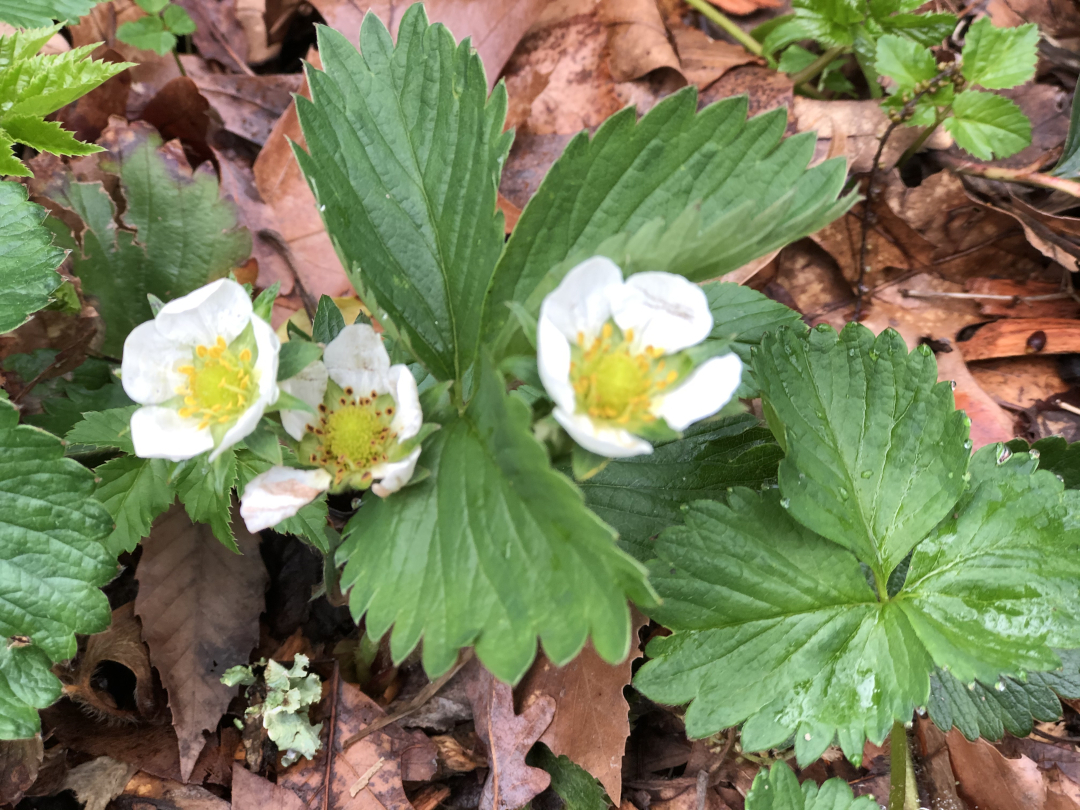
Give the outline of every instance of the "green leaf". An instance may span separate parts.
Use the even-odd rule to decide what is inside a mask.
[[[322,350],[317,344],[293,340],[282,344],[279,356],[278,381],[291,378],[322,356]]]
[[[949,383],[937,383],[937,365],[930,351],[922,346],[909,354],[901,336],[889,329],[876,338],[867,328],[850,323],[839,335],[829,327],[817,327],[804,339],[787,329],[764,339],[753,361],[771,425],[790,453],[780,465],[779,480],[794,519],[850,550],[874,571],[881,588],[892,570],[957,501],[966,483],[964,478],[971,447],[963,413],[955,411]]]
[[[1045,469],[1059,476],[1067,489],[1080,489],[1080,442],[1069,444],[1063,437],[1053,436],[1036,441],[1030,448],[1032,456],[1038,458],[1039,469]],[[1015,453],[1025,453],[1029,451],[1028,443],[1020,438],[1007,443],[1008,450]]]
[[[467,41],[458,46],[443,25],[429,26],[422,6],[416,3],[403,14],[396,45],[376,15],[366,15],[360,34],[362,57],[343,35],[324,27],[319,29],[319,50],[325,72],[307,69],[313,101],[298,100],[297,108],[308,151],[296,150],[298,160],[320,205],[327,230],[355,287],[374,314],[385,313],[427,369],[439,379],[460,379],[475,357],[479,346],[481,313],[492,272],[504,242],[503,215],[495,209],[498,180],[513,136],[503,128],[508,96],[500,83],[488,99],[483,63]]]
[[[84,413],[124,407],[133,404],[107,362],[96,358],[88,358],[71,372],[39,382],[35,388],[35,397],[39,399],[43,413],[23,415],[23,423],[40,427],[62,438],[82,419]],[[5,371],[15,371],[25,383],[33,379],[57,359],[58,353],[53,350],[39,350],[27,355],[9,355],[2,364]],[[69,446],[66,453],[70,455],[78,451]]]
[[[715,323],[709,337],[716,340],[730,340],[732,350],[746,363],[750,363],[750,351],[759,344],[766,333],[775,332],[783,326],[793,327],[798,333],[805,332],[806,328],[799,313],[751,288],[727,282],[709,282],[702,285]]]
[[[136,48],[152,51],[160,55],[164,55],[174,50],[177,40],[176,36],[166,29],[164,21],[160,17],[154,16],[148,16],[126,22],[119,26],[116,32],[117,39]]]
[[[119,172],[126,208],[122,219],[127,228],[119,228],[115,219],[116,207],[101,183],[78,183],[69,174],[47,190],[54,201],[78,214],[87,226],[80,236],[80,249],[73,257],[73,271],[82,280],[83,290],[94,298],[107,327],[103,352],[119,358],[127,334],[137,325],[153,317],[147,297],[148,293],[170,301],[228,273],[230,269],[244,261],[250,253],[251,237],[246,228],[238,227],[235,205],[219,198],[219,186],[212,171],[201,170],[190,173],[163,158],[158,149],[162,142],[157,134],[140,129],[137,137],[119,147]]]
[[[789,74],[796,73],[806,68],[817,59],[817,55],[798,45],[792,45],[785,49],[779,61],[777,68],[780,72],[789,73]]]
[[[286,534],[292,534],[312,545],[324,554],[329,554],[329,549],[324,530],[327,525],[328,508],[325,497],[321,497],[299,509],[298,513],[274,526],[272,530]],[[237,492],[242,496],[247,484],[257,475],[270,469],[272,464],[248,450],[243,449],[236,452],[237,472]],[[287,449],[283,448],[284,460],[291,465],[295,464],[295,456]]]
[[[143,459],[130,454],[106,462],[95,469],[95,474],[99,481],[95,496],[105,505],[116,526],[104,542],[110,553],[116,555],[134,550],[140,541],[149,535],[153,520],[170,506],[176,497],[169,480],[169,468],[162,459]]]
[[[978,158],[984,160],[1008,157],[1031,144],[1031,122],[1014,101],[992,93],[975,90],[966,90],[956,95],[952,110],[954,115],[945,121],[945,127],[959,146]]]
[[[312,339],[317,343],[329,344],[344,329],[345,325],[342,313],[330,296],[321,295],[312,326]]]
[[[590,634],[596,651],[607,661],[622,661],[630,647],[627,595],[639,603],[652,601],[641,567],[614,545],[614,533],[585,507],[580,493],[566,477],[551,469],[544,447],[532,436],[529,408],[506,392],[498,371],[486,360],[480,367],[476,393],[463,415],[453,410],[434,415],[444,425],[426,443],[419,462],[431,476],[386,498],[365,497],[363,506],[349,522],[337,561],[346,562],[341,585],[350,590],[350,607],[355,618],[365,615],[367,633],[377,638],[393,627],[390,646],[394,660],[401,661],[423,637],[423,665],[432,678],[450,669],[461,647],[474,644],[480,661],[499,678],[512,683],[522,676],[535,656],[538,635],[549,658],[559,666],[576,656]]]
[[[17,28],[32,28],[51,25],[54,20],[77,22],[79,18],[88,14],[101,0],[0,0],[0,22],[5,22]]]
[[[854,555],[796,523],[777,492],[733,491],[726,504],[698,501],[688,509],[685,527],[670,528],[659,536],[651,575],[663,602],[649,613],[675,633],[651,642],[646,653],[653,659],[640,669],[634,684],[651,699],[672,704],[690,703],[685,715],[687,734],[698,738],[745,721],[741,738],[746,751],[779,746],[793,735],[799,763],[809,763],[837,738],[847,757],[858,764],[866,737],[880,744],[896,720],[906,721],[928,699],[933,666],[947,668],[963,681],[996,682],[998,678],[1061,666],[1051,647],[1076,647],[1080,641],[1080,598],[1074,586],[1080,567],[1075,554],[1076,528],[1066,528],[1066,515],[1080,499],[1022,455],[1003,465],[994,464],[995,446],[978,453],[973,483],[953,512],[915,548],[905,584],[895,596],[878,599]]]
[[[1039,33],[1036,24],[1028,24],[1011,28],[995,27],[988,16],[978,19],[968,30],[962,52],[962,75],[969,83],[989,89],[1004,89],[1016,86],[1032,79],[1035,73]]]
[[[885,31],[899,34],[921,45],[932,48],[938,46],[953,33],[957,24],[957,15],[946,13],[935,13],[919,14],[904,13],[892,15],[878,21]]]
[[[61,277],[55,271],[64,258],[64,251],[52,244],[51,234],[42,224],[45,214],[44,209],[28,201],[26,189],[17,182],[0,182],[0,333],[7,332],[24,323],[31,315],[49,304],[51,294],[61,282]]]
[[[697,92],[689,87],[664,99],[639,121],[631,107],[609,118],[591,138],[586,132],[573,138],[527,205],[498,263],[485,314],[485,340],[500,334],[511,313],[505,302],[518,301],[534,316],[543,298],[575,263],[597,253],[601,244],[617,234],[630,235],[662,217],[679,224],[687,209],[695,208],[700,228],[686,228],[691,240],[679,247],[682,255],[701,259],[687,274],[697,280],[712,279],[820,228],[845,212],[857,199],[852,194],[839,199],[847,172],[843,161],[830,160],[808,169],[816,138],[811,132],[783,139],[787,115],[780,109],[746,120],[747,98],[726,99],[697,112]]]
[[[1050,173],[1054,175],[1073,179],[1080,177],[1080,99],[1080,90],[1074,90],[1070,123],[1062,154],[1058,162]]]
[[[556,757],[544,743],[538,743],[527,753],[526,762],[530,766],[543,769],[551,776],[550,790],[562,799],[564,810],[608,810],[611,804],[602,785],[593,776],[564,755]]]
[[[169,0],[135,0],[139,8],[140,8],[148,14],[152,15],[156,14],[169,5]]]
[[[115,560],[101,542],[111,528],[111,518],[94,496],[93,473],[63,455],[62,442],[45,432],[28,426],[16,426],[17,412],[10,404],[0,404],[0,584],[5,597],[0,602],[0,637],[27,636],[32,641],[26,647],[8,643],[0,644],[0,739],[30,738],[41,729],[36,709],[48,706],[61,695],[61,684],[50,671],[51,663],[71,658],[76,652],[75,633],[93,633],[107,628],[111,616],[108,601],[99,589],[116,574]]]
[[[777,762],[769,768],[763,768],[758,772],[746,797],[746,810],[878,810],[878,806],[871,795],[855,798],[851,788],[842,778],[827,779],[820,787],[810,778],[800,786],[794,773],[785,762]]]
[[[178,36],[192,34],[197,30],[196,24],[185,9],[181,6],[177,4],[168,4],[161,16],[168,30],[172,33]]]
[[[83,420],[77,423],[65,437],[70,444],[81,444],[96,447],[117,449],[128,454],[134,454],[134,446],[131,438],[130,425],[131,417],[138,406],[134,405],[126,407],[96,412],[85,413]]]
[[[230,449],[222,453],[214,462],[210,462],[207,454],[191,460],[176,479],[175,484],[179,498],[192,521],[208,524],[219,541],[233,552],[240,553],[231,528],[232,516],[232,489],[237,479],[237,465],[236,452]]]
[[[938,72],[934,57],[929,49],[909,39],[897,35],[887,34],[878,39],[875,68],[878,73],[892,78],[896,83],[895,93],[910,92],[919,83],[934,78]]]
[[[950,673],[937,669],[931,679],[931,693],[927,706],[930,717],[939,728],[947,732],[954,726],[970,740],[980,737],[991,740],[1001,739],[1005,732],[1020,737],[1028,736],[1032,730],[1034,720],[1053,721],[1061,717],[1062,711],[1058,695],[1071,699],[1080,698],[1080,652],[1057,650],[1057,655],[1066,663],[1061,671],[1050,673],[1030,673],[1026,684],[1010,678],[1002,678],[991,687],[976,681],[973,688],[962,683]]]
[[[0,176],[28,177],[32,176],[32,172],[16,157],[13,149],[15,141],[0,127]]]
[[[756,487],[775,482],[778,464],[783,454],[767,430],[757,426],[757,420],[748,413],[740,416],[700,423],[689,427],[682,439],[656,447],[652,454],[611,461],[601,472],[579,484],[588,506],[619,533],[620,544],[641,560],[648,560],[653,556],[649,539],[668,527],[682,522],[684,504],[698,498],[721,498],[730,486]]]
[[[76,139],[72,133],[64,129],[59,122],[49,121],[30,115],[6,116],[3,121],[3,127],[15,142],[26,145],[40,152],[47,152],[58,155],[87,155],[102,151],[100,146],[82,142]]]

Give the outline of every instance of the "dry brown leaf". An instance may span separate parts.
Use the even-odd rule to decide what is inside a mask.
[[[230,74],[211,74],[192,77],[199,90],[220,117],[226,130],[260,145],[265,144],[274,125],[290,105],[292,93],[299,91],[304,77],[300,74],[249,76]]]
[[[537,19],[546,4],[545,0],[427,0],[424,5],[430,21],[444,23],[458,41],[470,36],[473,45],[482,59],[487,75],[489,88],[493,86],[518,43]],[[413,0],[379,0],[369,3],[362,0],[312,0],[312,4],[329,26],[345,35],[354,45],[358,44],[360,26],[366,11],[372,11],[386,24],[395,38],[398,26],[405,10],[413,4]]]
[[[1038,402],[1066,392],[1072,386],[1061,379],[1056,357],[1024,357],[982,361],[969,364],[969,369],[981,388],[1000,404],[1012,410],[1023,411],[1032,407]]]
[[[192,38],[200,53],[206,58],[215,60],[231,70],[252,75],[246,64],[249,55],[248,42],[244,30],[237,17],[235,0],[177,0],[195,21],[197,28]]]
[[[982,739],[970,742],[958,731],[954,729],[945,736],[957,784],[959,795],[981,810],[1046,810],[1047,778],[1034,761],[1026,757],[1007,759],[993,745]]]
[[[741,16],[750,14],[761,9],[776,8],[780,8],[783,4],[782,0],[708,0],[714,5],[726,12],[730,14]]]
[[[141,637],[141,627],[135,616],[133,601],[113,610],[110,627],[105,631],[89,637],[85,651],[76,662],[73,683],[65,688],[65,694],[98,715],[123,722],[160,722],[163,718],[165,706],[155,689],[148,650]],[[96,681],[100,668],[110,664],[130,671],[135,683],[131,706],[118,706],[111,693],[99,687]]]
[[[728,71],[739,66],[749,64],[764,64],[763,60],[751,54],[742,47],[722,40],[714,40],[700,30],[680,23],[672,24],[670,32],[674,40],[681,72],[688,82],[703,90],[711,85]]]
[[[550,724],[555,713],[555,700],[551,696],[535,694],[520,715],[515,714],[512,687],[495,679],[477,660],[467,665],[471,671],[468,689],[472,704],[476,732],[487,753],[490,769],[480,800],[479,810],[515,810],[525,805],[550,785],[550,775],[543,770],[526,765],[525,756]]]
[[[1080,36],[1080,8],[1068,0],[990,0],[985,7],[996,27],[1015,27],[1027,23],[1037,23],[1041,31],[1047,36],[1056,39]]]
[[[403,790],[402,780],[423,781],[431,779],[436,769],[436,748],[422,732],[406,732],[394,723],[376,731],[345,749],[342,743],[386,713],[356,686],[340,679],[335,671],[334,682],[326,685],[318,718],[323,724],[322,735],[323,745],[313,762],[303,759],[279,774],[277,784],[299,795],[306,808],[330,807],[336,810],[369,810],[380,806],[386,810],[413,810]],[[329,796],[323,795],[327,775],[330,779]]]
[[[32,738],[21,740],[0,740],[0,805],[17,805],[25,793],[36,781],[43,761],[44,753],[42,740],[40,734]]]
[[[1036,354],[1050,355],[1080,352],[1080,321],[1071,319],[1035,318],[1016,318],[1000,320],[980,327],[970,339],[959,344],[965,358],[969,361]]]
[[[304,810],[305,805],[295,793],[245,769],[240,763],[234,763],[233,768],[232,793],[232,810]]]
[[[123,71],[82,97],[61,109],[56,115],[56,119],[83,141],[95,142],[108,124],[109,118],[114,115],[121,116],[125,115],[132,81],[129,71]],[[94,54],[97,60],[114,63],[123,62],[124,58],[117,52],[110,48]]]
[[[131,778],[137,771],[136,767],[107,756],[103,756],[77,766],[68,771],[63,783],[63,788],[72,790],[79,801],[85,805],[84,810],[104,810],[113,799],[121,794]]]
[[[937,354],[938,381],[951,381],[956,384],[953,392],[956,409],[965,411],[971,422],[970,437],[975,449],[997,442],[1006,442],[1016,437],[1015,418],[997,404],[992,397],[983,390],[968,369],[960,352],[955,351]]]
[[[598,779],[616,806],[621,802],[622,778],[622,761],[629,732],[629,707],[622,690],[631,682],[633,662],[642,655],[639,645],[633,644],[629,658],[614,666],[599,657],[590,642],[576,658],[563,667],[557,667],[541,654],[518,687],[518,704],[527,709],[537,697],[549,696],[555,700],[555,717],[539,739],[556,755],[564,755]],[[634,610],[631,638],[636,640],[641,627],[649,620]]]
[[[139,771],[128,781],[123,790],[123,794],[137,800],[127,805],[133,810],[141,810],[148,807],[181,810],[230,810],[230,804],[203,787],[192,784],[184,784],[168,779],[164,779]]]
[[[921,783],[928,792],[931,805],[935,810],[968,810],[956,793],[956,779],[954,775],[945,736],[930,719],[921,717],[916,719],[915,732],[915,739],[919,747],[918,751],[922,765],[922,776]]]
[[[681,72],[680,61],[668,37],[668,33],[655,0],[602,0],[600,18],[607,27],[610,72],[616,82],[629,81],[663,68]]]
[[[179,745],[181,781],[187,781],[205,744],[203,731],[214,730],[236,690],[219,682],[226,669],[245,663],[259,636],[259,617],[264,607],[264,593],[268,579],[258,548],[258,537],[248,532],[239,520],[233,523],[240,555],[227,550],[213,535],[208,524],[193,524],[181,506],[175,505],[153,525],[135,575],[140,585],[134,608],[143,625],[143,637],[149,647],[151,659],[167,691]]]

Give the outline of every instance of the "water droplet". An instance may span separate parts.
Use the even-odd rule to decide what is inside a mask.
[[[947,477],[950,479],[952,479],[954,478],[954,474],[953,472],[949,472]]]
[[[826,333],[832,331],[831,327],[828,324],[822,323],[815,327],[818,332],[822,333]]]
[[[963,423],[966,428],[970,428],[972,423],[970,418],[965,415],[964,420],[963,418]]]
[[[998,681],[995,685],[995,690],[999,692],[1005,691],[1005,685],[1002,681]]]
[[[1036,449],[1032,448],[1029,451],[1030,457],[1034,459],[1040,459],[1040,451]]]
[[[809,733],[805,733],[807,734],[804,734],[804,740],[807,741],[811,741],[813,736]]]
[[[856,349],[852,348],[850,349],[849,350],[849,356],[854,356],[855,354],[855,350]]]
[[[968,684],[967,685],[967,689],[970,691],[974,691],[976,686],[976,685],[975,681],[973,681]]]
[[[848,499],[849,495],[848,491],[844,487],[840,487],[838,491],[841,499],[846,501]]]
[[[995,462],[999,465],[1003,464],[1006,461],[1011,457],[1011,452],[1006,446],[1002,446],[1000,451]]]
[[[861,477],[864,479],[868,479],[872,477],[873,473],[871,470],[865,470],[861,472]]]
[[[319,208],[320,212],[324,212],[326,210],[326,206],[327,205],[323,204],[319,206]]]
[[[963,446],[965,450],[969,451],[971,450],[973,445],[972,441],[969,439],[964,441]]]
[[[932,350],[928,345],[924,344],[920,344],[917,348],[921,355],[928,357],[932,355]]]
[[[790,498],[781,498],[780,504],[782,508],[786,509],[790,508]]]
[[[951,390],[955,391],[958,384],[954,381],[950,381],[950,386]]]

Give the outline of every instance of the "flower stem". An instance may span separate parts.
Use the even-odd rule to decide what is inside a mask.
[[[173,48],[172,53],[181,77],[187,77],[187,73],[180,60],[177,51]]]
[[[751,53],[757,56],[763,56],[762,46],[752,37],[741,29],[729,18],[705,0],[686,0],[687,3],[734,38]]]
[[[805,68],[793,74],[789,74],[791,81],[796,87],[816,77],[844,51],[844,47],[834,47],[827,50],[819,56]]]
[[[987,179],[1020,184],[1062,192],[1075,197],[1080,197],[1080,182],[1034,171],[1030,169],[1012,169],[982,165],[968,161],[942,158],[942,162],[953,171],[959,174],[982,177]]]
[[[890,738],[890,789],[888,810],[919,810],[918,793],[905,723],[895,721]]]

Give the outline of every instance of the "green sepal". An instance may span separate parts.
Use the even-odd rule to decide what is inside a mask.
[[[253,314],[270,324],[272,314],[273,306],[279,293],[281,285],[280,280],[260,293],[255,299],[253,303]]]
[[[316,343],[329,344],[345,328],[345,322],[340,310],[331,297],[324,294],[320,298],[312,326],[312,338]]]
[[[279,362],[277,380],[282,381],[294,377],[322,356],[322,349],[317,343],[291,340],[281,345],[279,356]]]

